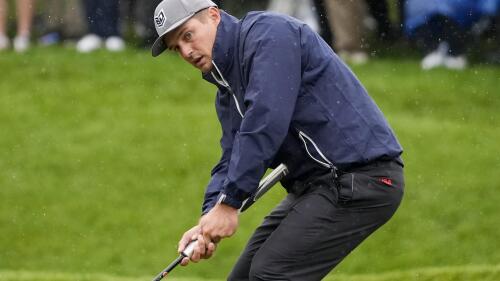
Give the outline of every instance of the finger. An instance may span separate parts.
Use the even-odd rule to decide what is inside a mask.
[[[182,252],[185,248],[187,243],[186,243],[184,235],[178,243],[178,253]]]
[[[185,234],[179,242],[178,253],[180,253],[184,251],[189,244],[193,241],[197,240],[197,235],[199,234],[195,234],[190,236],[186,234]]]
[[[200,235],[199,234],[196,238],[197,241],[195,246],[194,249],[193,253],[190,258],[191,258],[191,261],[195,262],[195,263],[199,261],[205,253],[205,241],[204,241],[202,236]]]
[[[183,251],[192,240],[189,236],[189,235],[184,234],[178,244],[178,251],[179,253]]]
[[[199,262],[199,261],[201,258],[199,252],[195,251],[194,251],[190,259],[190,261],[195,263]]]
[[[200,255],[200,257],[205,255],[206,251],[207,244],[209,243],[209,240],[206,240],[204,236],[200,234],[198,236],[198,241],[197,248]]]
[[[183,258],[180,264],[182,265],[180,266],[187,266],[189,263],[189,258],[185,257],[186,258]]]
[[[197,232],[195,235],[194,233],[191,237],[191,241],[197,240],[199,234]]]
[[[202,257],[205,259],[207,259],[211,257],[212,256],[216,249],[216,244],[212,242],[208,244],[206,253],[204,254],[206,255]]]

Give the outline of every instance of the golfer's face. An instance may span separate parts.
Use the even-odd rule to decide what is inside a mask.
[[[204,73],[209,72],[212,67],[212,49],[214,44],[218,21],[216,21],[207,14],[207,18],[206,21],[202,21],[196,17],[192,18],[164,38],[169,50],[177,52],[182,56],[182,58],[195,67],[199,69]]]

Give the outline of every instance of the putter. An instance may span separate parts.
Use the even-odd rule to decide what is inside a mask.
[[[289,173],[288,169],[285,164],[281,164],[270,173],[270,174],[260,181],[259,185],[255,193],[244,201],[242,205],[239,210],[239,213],[244,212],[268,191],[273,186],[285,176]],[[179,264],[181,263],[182,259],[186,257],[190,257],[194,251],[196,244],[196,240],[192,240],[174,261],[170,264],[152,280],[155,281],[159,281],[166,276]]]

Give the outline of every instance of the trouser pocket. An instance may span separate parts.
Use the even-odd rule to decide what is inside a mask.
[[[395,167],[375,167],[372,169],[362,171],[343,174],[337,178],[337,182],[336,186],[338,193],[338,201],[342,204],[374,204],[378,205],[393,204],[399,204],[403,194],[404,182],[402,167]]]

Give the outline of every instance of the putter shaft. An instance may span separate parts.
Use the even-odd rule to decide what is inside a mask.
[[[190,257],[194,251],[194,247],[195,248],[197,244],[196,241],[198,240],[192,240],[174,261],[170,264],[152,280],[155,281],[159,281],[164,277],[179,264],[181,263],[182,259],[186,257]]]
[[[180,263],[185,256],[182,254],[181,254],[170,264],[161,272],[152,280],[155,281],[159,281],[164,277]]]

